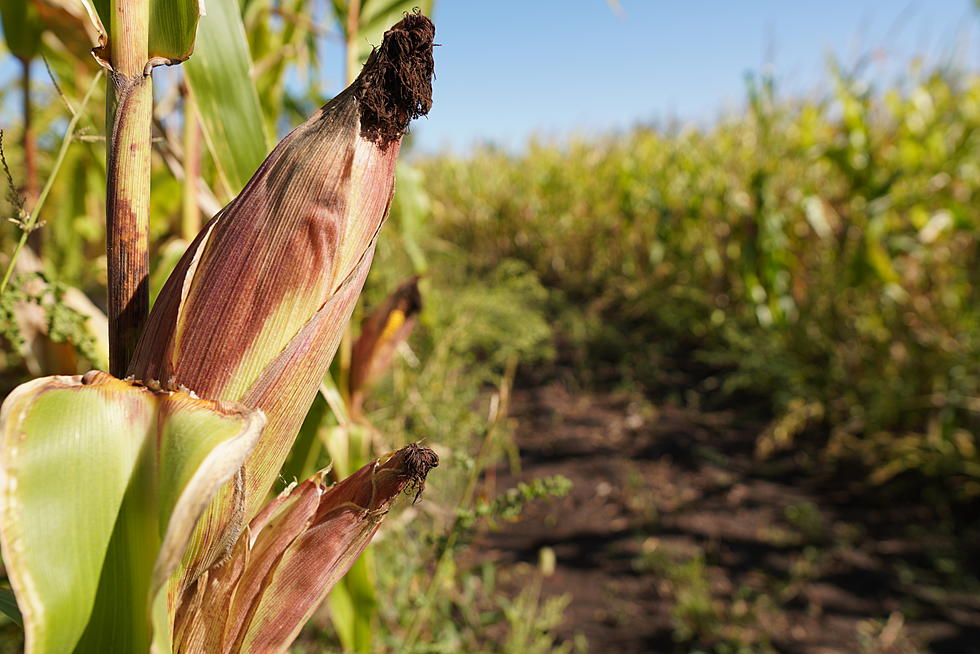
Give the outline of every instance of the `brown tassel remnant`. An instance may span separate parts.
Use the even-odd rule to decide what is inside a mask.
[[[431,469],[438,466],[438,457],[433,450],[416,444],[411,444],[404,449],[404,472],[409,481],[409,486],[414,487],[416,491],[414,502],[417,502],[423,492],[427,475]]]
[[[433,44],[435,29],[431,21],[416,10],[386,32],[381,46],[373,51],[353,86],[362,105],[361,110],[362,136],[376,142],[383,147],[400,138],[406,131],[411,120],[427,114],[432,105],[432,79],[434,75]]]

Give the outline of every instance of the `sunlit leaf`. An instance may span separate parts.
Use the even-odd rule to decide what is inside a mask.
[[[325,428],[326,420],[330,414],[326,400],[319,392],[315,397],[312,405],[305,418],[288,456],[281,469],[279,477],[284,485],[310,477],[317,470],[317,460],[322,448],[322,442],[318,435],[321,429]]]
[[[372,626],[377,609],[377,601],[372,573],[374,569],[373,554],[369,546],[331,591],[327,601],[330,609],[331,620],[346,651],[353,651],[366,654],[372,650]],[[322,435],[331,458],[332,470],[338,478],[343,479],[366,464],[369,460],[368,453],[370,434],[366,426],[358,424],[346,424],[325,430]]]
[[[372,651],[374,617],[377,611],[377,599],[372,572],[374,568],[374,559],[372,547],[368,547],[352,566],[345,576],[337,584],[330,593],[328,599],[331,621],[345,650],[368,654]]]
[[[416,273],[424,273],[429,267],[421,244],[426,236],[425,229],[431,206],[431,202],[424,185],[425,181],[421,169],[400,161],[397,169],[398,186],[394,201],[398,209],[393,214],[397,221],[397,233],[401,240],[401,244],[410,259]]]
[[[252,63],[237,0],[208,0],[207,13],[200,21],[197,47],[194,56],[183,65],[188,83],[196,101],[204,129],[205,141],[224,182],[229,197],[238,193],[265,158],[270,148],[257,93],[251,78]]]
[[[258,438],[264,418],[260,412],[194,398],[185,392],[152,391],[94,371],[83,377],[45,377],[20,386],[5,400],[0,418],[0,543],[24,621],[27,651],[38,653],[129,651],[146,651],[150,645],[150,604],[177,563],[199,515],[216,491],[237,469]]]

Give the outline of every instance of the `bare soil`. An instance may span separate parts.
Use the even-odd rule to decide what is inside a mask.
[[[980,652],[980,595],[976,579],[980,548],[977,531],[963,531],[959,517],[937,510],[923,498],[893,497],[866,485],[861,474],[816,477],[796,454],[761,462],[753,453],[760,424],[740,419],[740,411],[701,411],[654,404],[628,395],[571,391],[558,382],[515,392],[512,408],[522,463],[520,474],[512,476],[504,465],[496,470],[496,489],[546,475],[563,474],[575,483],[566,498],[529,504],[521,518],[480,535],[474,548],[484,560],[497,562],[517,593],[528,577],[515,572],[537,564],[541,548],[551,548],[558,559],[554,573],[543,578],[543,594],[571,596],[558,639],[587,636],[591,653],[702,652],[783,652],[795,654],[935,652],[953,654]]]

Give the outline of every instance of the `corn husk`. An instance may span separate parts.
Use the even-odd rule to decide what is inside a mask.
[[[380,305],[369,314],[362,323],[360,333],[352,348],[351,366],[348,385],[348,391],[353,414],[360,415],[365,395],[370,385],[379,379],[389,367],[398,347],[407,340],[422,308],[422,300],[418,285],[419,276],[415,275],[404,282]]]
[[[371,462],[329,489],[323,484],[324,471],[304,482],[283,492],[255,517],[238,540],[229,559],[204,572],[185,593],[175,624],[174,652],[282,652],[291,643],[310,616],[369,543],[395,498],[409,486],[421,492],[427,472],[439,462],[434,452],[415,443]]]
[[[395,165],[401,139],[411,119],[428,111],[431,102],[433,24],[415,12],[386,32],[382,45],[373,52],[357,81],[294,130],[272,152],[239,195],[205,227],[186,253],[161,291],[127,373],[138,379],[158,381],[165,388],[186,388],[206,399],[233,401],[264,411],[268,421],[260,440],[233,483],[227,484],[204,517],[173,586],[172,603],[196,576],[227,554],[244,526],[262,506],[336,350],[370,266],[378,233],[387,215],[393,194]]]

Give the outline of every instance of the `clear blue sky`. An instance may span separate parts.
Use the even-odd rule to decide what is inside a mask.
[[[475,143],[494,142],[514,149],[534,134],[547,138],[624,129],[634,124],[673,120],[706,124],[725,111],[739,111],[745,98],[744,74],[771,68],[782,94],[796,96],[827,91],[826,61],[829,54],[850,65],[869,52],[876,54],[864,77],[884,84],[903,74],[912,56],[922,54],[931,62],[951,61],[980,73],[980,14],[973,0],[620,0],[618,13],[603,0],[436,0],[437,47],[433,111],[413,124],[416,151],[431,152],[448,148],[463,153]],[[342,56],[336,39],[327,49],[326,73],[333,83],[341,79]],[[0,126],[16,119],[16,108],[9,101],[0,106]],[[16,71],[9,58],[0,68],[0,83]]]
[[[955,60],[959,65],[980,71],[980,15],[972,0],[623,0],[618,16],[604,0],[436,0],[437,48],[435,104],[429,118],[415,122],[416,147],[426,152],[447,147],[463,152],[475,142],[493,141],[513,148],[535,133],[547,137],[624,128],[636,123],[675,118],[703,123],[742,105],[745,73],[771,67],[784,93],[798,95],[827,90],[826,61],[830,53],[851,64],[870,50],[877,55],[866,76],[873,80],[895,80],[915,53],[925,54],[930,61]]]

